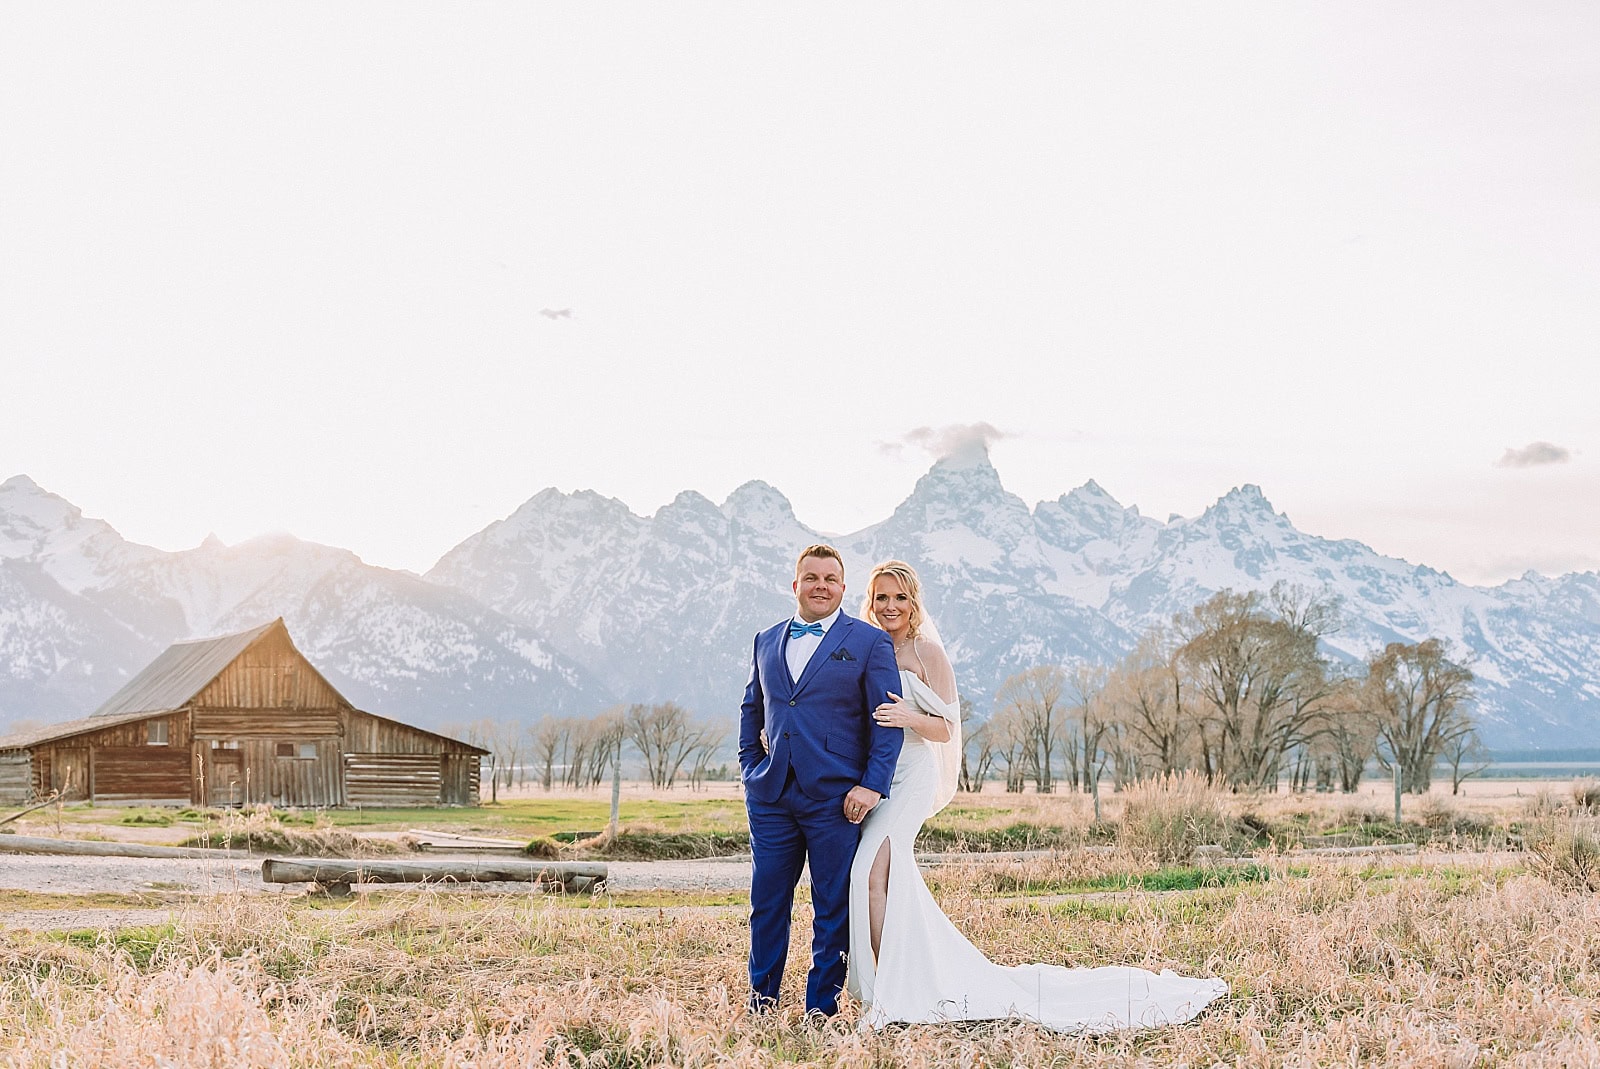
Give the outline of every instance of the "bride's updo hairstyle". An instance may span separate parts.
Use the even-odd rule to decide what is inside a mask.
[[[867,582],[867,591],[862,612],[863,618],[877,626],[881,626],[873,609],[874,588],[876,581],[881,575],[898,579],[909,598],[907,637],[914,639],[919,635],[923,618],[920,585],[916,572],[909,564],[898,560],[890,560],[876,566],[872,569]]]

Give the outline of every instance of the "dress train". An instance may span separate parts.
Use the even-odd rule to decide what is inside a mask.
[[[914,842],[925,817],[934,810],[938,778],[933,750],[916,732],[908,731],[888,798],[868,815],[851,873],[849,989],[866,1007],[862,1024],[877,1029],[891,1022],[922,1023],[1017,1018],[1065,1032],[1100,1032],[1175,1024],[1190,1020],[1227,990],[1224,981],[1121,966],[1071,969],[1048,964],[994,965],[956,929],[934,900],[914,860]],[[875,856],[887,842],[891,860],[879,956],[873,959],[868,921],[868,878]],[[948,717],[958,714],[914,673],[902,671],[903,695],[925,711]]]

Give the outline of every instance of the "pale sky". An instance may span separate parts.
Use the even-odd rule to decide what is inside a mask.
[[[753,477],[775,484],[815,528],[850,531],[886,517],[932,460],[912,432],[985,421],[1004,433],[991,450],[1005,484],[1031,504],[1091,479],[1149,515],[1195,514],[1233,485],[1254,481],[1299,527],[1482,581],[1600,566],[1600,5],[1450,3],[1146,5],[4,4],[0,18],[0,479],[23,472],[136,540],[170,549],[282,530],[415,571],[546,486],[596,489],[647,515],[687,487],[717,499]]]

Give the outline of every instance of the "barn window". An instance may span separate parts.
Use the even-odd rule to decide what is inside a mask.
[[[315,743],[305,742],[296,743],[292,742],[278,742],[275,746],[275,756],[285,758],[315,759],[317,755]]]
[[[240,744],[238,740],[219,740],[213,739],[210,744],[210,748],[214,750],[220,749],[225,750],[236,750],[240,749]]]
[[[167,721],[163,720],[147,721],[147,744],[153,746],[165,746],[169,744],[169,726]]]

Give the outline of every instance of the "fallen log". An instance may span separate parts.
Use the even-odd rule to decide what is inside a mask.
[[[462,835],[444,832],[433,832],[423,829],[409,829],[408,834],[414,837],[418,848],[424,851],[482,854],[502,854],[525,857],[527,842]]]
[[[603,886],[608,875],[605,864],[576,862],[550,863],[468,858],[455,860],[393,861],[374,859],[269,858],[263,861],[262,878],[265,883],[313,883],[332,896],[345,896],[354,884],[511,882],[559,886],[568,893],[589,893]]]
[[[228,850],[162,846],[108,841],[69,840],[13,835],[0,835],[0,853],[153,858],[241,858],[243,854]]]

